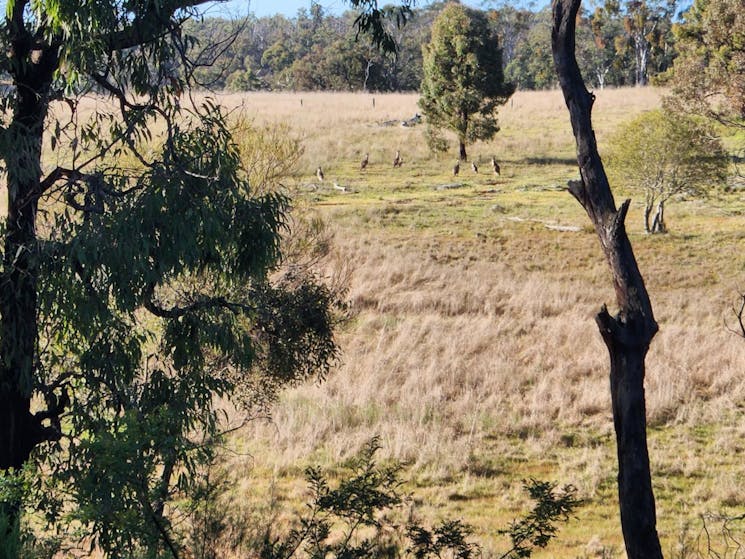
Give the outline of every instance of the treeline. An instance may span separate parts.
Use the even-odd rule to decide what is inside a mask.
[[[442,2],[414,9],[405,27],[398,28],[391,23],[387,29],[396,42],[398,53],[383,54],[365,37],[358,37],[354,25],[356,14],[350,10],[340,16],[326,13],[320,4],[313,3],[309,10],[301,9],[293,19],[281,15],[257,18],[252,16],[242,21],[212,18],[190,23],[187,31],[199,40],[193,48],[196,60],[195,77],[206,86],[240,91],[255,90],[315,90],[402,91],[419,90],[422,78],[422,45],[429,41],[431,24],[446,4]],[[665,73],[677,54],[673,30],[678,0],[607,0],[590,11],[580,13],[577,30],[577,55],[586,80],[594,87],[644,85]],[[536,11],[514,7],[504,2],[485,12],[500,39],[505,77],[520,89],[546,89],[556,85],[550,46],[551,15],[549,7]]]
[[[239,22],[214,18],[190,23],[187,31],[199,40],[192,54],[197,63],[194,74],[198,81],[207,86],[239,91],[254,90],[288,90],[405,91],[418,89],[422,79],[422,44],[428,41],[431,23],[443,5],[416,10],[408,24],[400,28],[390,24],[389,30],[399,50],[396,54],[382,52],[365,36],[357,36],[354,24],[356,14],[350,10],[340,16],[326,13],[320,4],[313,3],[309,10],[300,9],[296,17],[290,18],[280,15],[259,18],[251,17]]]

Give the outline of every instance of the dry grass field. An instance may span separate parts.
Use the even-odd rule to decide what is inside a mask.
[[[385,456],[405,461],[415,513],[429,518],[460,517],[474,525],[487,557],[505,547],[495,533],[525,509],[520,480],[530,477],[576,484],[586,504],[541,557],[610,557],[622,547],[615,497],[615,459],[607,374],[607,355],[592,317],[603,302],[614,303],[608,274],[587,218],[563,187],[575,175],[574,145],[560,92],[518,93],[501,111],[501,131],[493,141],[470,146],[469,155],[484,165],[478,175],[466,167],[456,179],[450,175],[456,152],[432,157],[424,144],[422,127],[381,126],[381,122],[411,118],[417,111],[415,95],[374,95],[350,94],[253,94],[220,98],[262,125],[282,120],[303,140],[305,151],[294,187],[325,219],[335,241],[325,273],[347,276],[351,318],[340,330],[341,362],[327,381],[286,391],[269,422],[256,422],[236,440],[235,472],[244,479],[234,496],[265,507],[271,498],[283,505],[298,505],[303,497],[301,471],[308,464],[334,465],[351,454],[373,435],[380,435]],[[699,512],[744,509],[745,435],[745,342],[727,329],[743,278],[743,195],[716,190],[708,199],[676,202],[669,207],[670,235],[644,236],[639,203],[633,203],[628,225],[661,327],[649,354],[647,390],[651,453],[661,535],[668,556],[678,556],[684,525],[697,530]],[[597,91],[595,126],[600,146],[620,121],[659,105],[662,92],[649,88]],[[492,153],[500,160],[503,175],[496,177],[486,171]],[[391,166],[397,148],[406,162],[400,170]],[[321,184],[314,176],[317,165],[323,166],[327,179]],[[370,167],[360,172],[359,160],[369,152]]]
[[[246,515],[257,532],[270,523],[279,523],[307,497],[301,472],[311,463],[333,468],[378,434],[383,446],[381,457],[404,461],[410,513],[427,519],[460,518],[473,525],[486,557],[496,557],[507,545],[497,531],[527,509],[521,480],[531,477],[576,485],[586,504],[561,529],[558,539],[536,558],[619,557],[622,544],[615,494],[615,449],[609,398],[607,353],[592,319],[602,304],[614,301],[609,275],[595,236],[583,211],[565,190],[566,181],[577,176],[573,139],[561,94],[554,92],[519,92],[500,112],[501,130],[493,141],[469,146],[469,155],[482,166],[478,175],[464,164],[458,177],[451,176],[457,149],[434,157],[424,143],[423,126],[403,127],[398,123],[418,113],[416,94],[264,93],[219,96],[219,102],[264,127],[284,122],[305,147],[297,173],[284,183],[300,203],[323,217],[334,243],[318,273],[344,279],[350,315],[339,330],[340,361],[325,383],[310,383],[284,392],[269,421],[254,421],[230,441],[228,459],[235,482],[230,509]],[[680,542],[687,525],[695,536],[702,511],[743,512],[745,497],[745,341],[730,331],[740,290],[745,290],[745,196],[741,179],[732,179],[731,189],[715,189],[709,198],[674,202],[665,211],[671,233],[661,236],[644,235],[639,201],[633,203],[627,224],[661,329],[648,355],[647,396],[651,455],[660,534],[667,557],[685,557]],[[600,150],[619,122],[659,105],[663,91],[646,88],[597,91],[594,120]],[[501,162],[501,176],[490,174],[488,162],[492,154]],[[395,150],[401,150],[403,168],[392,168]],[[726,141],[733,150],[745,139],[729,136]],[[361,172],[358,163],[367,152],[371,163]],[[327,178],[319,183],[314,172],[321,164]],[[639,195],[616,192],[617,198]]]

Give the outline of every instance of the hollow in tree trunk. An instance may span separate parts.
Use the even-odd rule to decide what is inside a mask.
[[[611,271],[619,310],[617,316],[611,316],[604,305],[595,319],[610,356],[610,384],[618,462],[618,489],[622,529],[627,554],[630,559],[662,559],[662,553],[656,528],[656,511],[652,486],[646,434],[646,418],[644,385],[646,352],[658,328],[646,288],[625,229],[625,220],[630,202],[626,201],[617,209],[597,148],[591,118],[594,96],[587,91],[575,57],[575,26],[581,0],[553,0],[552,52],[559,80],[569,112],[576,143],[581,180],[570,182],[569,190],[586,211],[593,224]]]

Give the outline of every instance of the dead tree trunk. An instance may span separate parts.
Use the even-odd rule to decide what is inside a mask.
[[[630,201],[626,201],[617,209],[597,148],[591,117],[594,96],[587,91],[575,57],[575,23],[581,0],[553,0],[553,20],[552,43],[554,61],[569,113],[576,142],[581,179],[570,183],[569,190],[583,207],[592,221],[609,265],[613,279],[619,311],[616,317],[611,316],[604,305],[595,319],[610,355],[610,383],[618,459],[618,487],[622,528],[628,557],[632,559],[662,559],[662,553],[656,529],[656,512],[652,487],[646,435],[646,417],[644,388],[645,358],[651,341],[658,329],[648,295],[625,230],[625,219]]]

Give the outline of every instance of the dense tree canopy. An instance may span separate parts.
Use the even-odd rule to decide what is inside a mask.
[[[363,90],[384,91],[417,89],[421,79],[421,45],[427,39],[434,9],[417,10],[415,15],[402,28],[387,22],[383,24],[398,49],[396,53],[383,53],[367,36],[358,34],[354,25],[357,13],[349,11],[341,16],[326,14],[320,4],[313,4],[310,11],[301,9],[295,19],[279,15],[268,18],[249,18],[241,22],[219,19],[207,19],[202,22],[190,22],[189,30],[199,41],[191,51],[201,63],[195,73],[200,82],[235,90],[266,89],[334,90]],[[254,80],[245,80],[246,75],[254,76]]]
[[[387,19],[381,27],[389,33],[395,53],[383,54],[371,48],[368,37],[357,35],[354,25],[356,13],[350,11],[340,16],[328,13],[317,3],[308,10],[302,8],[296,16],[250,17],[239,22],[215,18],[190,22],[188,29],[200,41],[191,51],[200,64],[194,73],[202,83],[239,90],[256,89],[316,89],[389,91],[418,90],[422,79],[422,45],[429,41],[432,22],[447,4],[437,2],[411,10],[404,26],[399,27]],[[672,31],[676,1],[654,0],[620,2],[610,0],[598,4],[592,12],[581,12],[577,32],[578,59],[584,74],[597,87],[642,84],[668,69],[677,52]],[[539,11],[517,7],[512,2],[492,2],[493,8],[482,12],[499,39],[506,77],[522,89],[542,89],[556,86],[548,46],[550,37],[548,8]]]
[[[433,129],[448,129],[456,133],[459,142],[461,159],[466,160],[466,143],[479,139],[489,139],[499,130],[496,117],[497,107],[505,102],[514,91],[514,86],[503,80],[501,53],[496,35],[483,13],[468,9],[458,4],[449,4],[440,14],[433,24],[431,41],[423,47],[424,73],[419,104],[426,117],[430,134],[434,134]]]
[[[694,112],[730,122],[745,120],[745,13],[741,0],[695,0],[684,16],[683,22],[675,27],[675,33],[680,54],[673,68],[673,100],[676,104]]]
[[[551,48],[549,39],[551,27],[550,10],[547,8],[536,14],[531,14],[531,26],[525,31],[524,36],[516,45],[510,61],[506,64],[505,71],[506,78],[515,83],[518,88],[531,90],[555,87],[557,83],[551,52]]]

